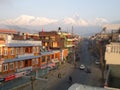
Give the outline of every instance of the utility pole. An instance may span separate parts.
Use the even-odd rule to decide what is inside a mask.
[[[72,30],[71,34],[72,32],[72,38],[74,34],[74,29],[72,25]]]
[[[31,84],[32,90],[36,90],[36,82],[35,77],[31,77]]]
[[[102,40],[99,45],[100,53],[100,60],[102,73],[102,78],[104,81],[104,71],[105,67],[104,58],[104,53],[102,52],[104,52],[103,48],[104,49]]]
[[[22,76],[25,78],[30,78],[31,82],[31,86],[32,90],[36,90],[36,88],[37,80],[48,81],[48,79],[40,78],[38,76],[38,71],[36,71],[36,75],[34,76]]]

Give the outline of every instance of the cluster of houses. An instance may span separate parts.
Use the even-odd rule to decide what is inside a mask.
[[[97,34],[93,37],[92,38],[93,41],[96,40],[98,48],[103,50],[101,51],[103,52],[100,52],[102,57],[100,59],[101,64],[105,64],[103,65],[104,67],[104,73],[103,71],[104,75],[105,83],[104,85],[106,90],[120,90],[117,88],[120,88],[120,24],[107,24],[109,25],[105,25],[104,29],[103,27],[103,32]],[[100,48],[101,47],[103,48]]]
[[[15,78],[21,77],[31,72],[32,71],[39,69],[53,68],[59,65],[67,60],[67,57],[70,51],[72,51],[76,44],[77,44],[79,36],[75,35],[71,35],[73,34],[67,32],[63,32],[60,30],[56,31],[52,31],[46,32],[47,31],[42,31],[37,34],[33,34],[18,32],[16,30],[12,30],[0,29],[0,81],[7,81],[11,80]]]

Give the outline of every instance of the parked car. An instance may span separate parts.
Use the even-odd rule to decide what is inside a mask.
[[[81,70],[84,70],[85,69],[85,65],[83,64],[81,64],[80,67]]]
[[[100,63],[100,61],[96,60],[95,63],[97,65],[101,64]]]

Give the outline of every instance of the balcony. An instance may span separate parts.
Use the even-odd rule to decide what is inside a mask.
[[[119,61],[120,57],[120,43],[112,43],[107,45],[106,44],[106,49],[105,56],[106,64],[117,64],[115,65],[120,64],[120,59]]]
[[[68,41],[73,41],[73,39],[65,39]]]
[[[75,45],[71,44],[69,45],[64,45],[67,47],[73,47]]]
[[[18,55],[17,58],[25,57],[34,56],[34,54],[32,53],[28,54],[30,53],[24,53],[26,54]]]
[[[42,42],[40,41],[36,41],[24,40],[7,40],[6,43],[8,46],[42,46]]]
[[[22,69],[17,69],[16,72],[28,71],[32,71],[32,66],[28,66],[30,67],[20,68]]]

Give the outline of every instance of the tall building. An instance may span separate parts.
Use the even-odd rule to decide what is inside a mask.
[[[25,40],[16,40],[14,39],[14,35],[18,33],[16,31],[8,30],[2,30],[2,32],[0,32],[1,39],[0,40],[0,58],[1,56],[0,61],[0,71],[2,74],[2,76],[12,73],[16,72],[20,72],[24,71],[26,72],[27,70],[31,70],[39,65],[40,65],[40,58],[41,56],[40,51],[41,41]]]

